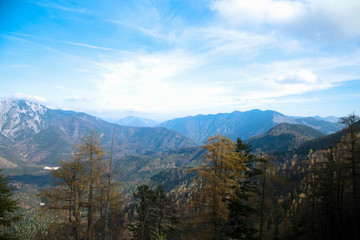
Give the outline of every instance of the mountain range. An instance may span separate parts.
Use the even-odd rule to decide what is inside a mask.
[[[57,165],[58,160],[65,158],[72,150],[74,143],[78,143],[82,138],[91,132],[95,132],[99,135],[100,141],[106,152],[109,151],[111,143],[112,133],[115,126],[114,145],[114,157],[119,157],[132,154],[144,154],[159,151],[165,151],[170,149],[196,146],[196,143],[190,139],[176,132],[160,127],[151,128],[141,127],[130,127],[115,125],[84,113],[49,109],[39,104],[21,100],[10,100],[6,101],[2,101],[0,107],[0,158],[0,167],[13,167],[17,165]]]
[[[95,132],[99,135],[100,141],[106,152],[110,151],[112,133],[115,127],[114,144],[114,158],[119,159],[127,156],[136,155],[138,161],[148,161],[143,156],[154,156],[158,153],[186,148],[197,147],[203,143],[210,135],[223,134],[234,140],[239,137],[246,140],[257,135],[265,134],[266,135],[252,139],[254,146],[260,142],[272,137],[288,140],[284,134],[296,135],[295,143],[284,142],[284,148],[293,148],[305,141],[324,134],[328,134],[339,130],[340,126],[334,123],[315,118],[304,118],[290,117],[274,111],[267,111],[253,110],[245,112],[221,113],[214,115],[200,115],[170,120],[153,127],[137,127],[123,126],[107,122],[87,114],[78,112],[50,109],[38,104],[23,100],[8,100],[0,102],[0,167],[7,168],[14,168],[18,166],[57,166],[59,159],[64,159],[72,151],[74,143],[78,143],[82,138],[91,132]],[[280,123],[302,124],[300,126],[280,125],[271,132],[266,134],[265,133]],[[172,166],[167,159],[165,166]],[[276,136],[275,132],[283,132]],[[306,132],[313,132],[309,136]],[[127,161],[134,161],[130,157]],[[306,129],[303,125],[310,126]],[[178,152],[177,157],[182,155]],[[309,131],[310,127],[315,128]]]
[[[114,174],[116,179],[124,183],[127,188],[132,189],[140,182],[147,181],[156,184],[162,184],[167,192],[179,186],[187,186],[196,174],[187,170],[200,164],[206,151],[199,145],[210,135],[221,134],[226,135],[234,140],[239,137],[251,144],[254,150],[258,152],[269,152],[281,162],[295,155],[308,154],[310,149],[325,149],[336,143],[344,133],[340,130],[334,134],[326,135],[341,128],[336,124],[322,119],[290,117],[277,112],[255,110],[244,112],[223,113],[214,115],[202,115],[170,120],[153,127],[143,127],[123,126],[105,121],[87,114],[78,112],[50,109],[38,104],[23,100],[7,100],[0,102],[0,166],[9,177],[10,181],[16,188],[16,195],[22,199],[22,206],[28,207],[38,205],[37,200],[33,198],[37,191],[54,181],[46,167],[59,166],[59,160],[67,158],[73,149],[73,144],[79,142],[85,136],[92,132],[97,133],[106,153],[110,153],[112,134],[115,128],[113,159]]]
[[[164,127],[177,132],[194,140],[199,143],[203,143],[209,136],[215,135],[218,133],[228,136],[230,139],[235,140],[239,138],[246,141],[250,137],[263,134],[273,127],[280,123],[285,123],[306,125],[319,131],[325,134],[333,133],[340,130],[341,128],[338,124],[313,117],[293,117],[287,116],[275,111],[250,110],[245,112],[235,111],[231,113],[224,113],[192,116],[170,120],[162,123],[158,126]]]

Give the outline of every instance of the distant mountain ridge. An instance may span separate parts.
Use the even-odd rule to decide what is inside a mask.
[[[141,118],[132,116],[128,116],[124,118],[114,122],[117,124],[122,126],[126,126],[143,127],[154,127],[160,123],[153,120],[145,118]]]
[[[208,137],[219,133],[228,137],[234,140],[239,137],[244,140],[254,136],[263,134],[270,129],[280,123],[301,124],[311,127],[325,134],[329,134],[337,131],[341,129],[340,126],[334,123],[310,117],[303,118],[286,116],[278,112],[269,110],[265,111],[257,110],[252,110],[244,112],[235,111],[231,113],[224,113],[204,115],[199,115],[175,119],[164,122],[158,125],[180,133],[202,144]]]
[[[331,116],[325,117],[315,116],[314,118],[318,119],[323,120],[337,124],[341,118],[339,117]]]
[[[142,154],[168,150],[176,148],[191,147],[198,145],[188,138],[176,132],[160,127],[153,128],[139,127],[129,127],[116,125],[102,120],[84,113],[49,109],[39,104],[30,102],[23,100],[9,100],[1,102],[0,109],[0,156],[5,166],[15,166],[10,164],[22,164],[41,165],[48,164],[56,165],[59,159],[65,158],[72,150],[73,144],[79,142],[81,138],[93,131],[99,135],[100,140],[106,151],[110,150],[112,132],[115,125],[114,157],[120,157],[132,154]]]

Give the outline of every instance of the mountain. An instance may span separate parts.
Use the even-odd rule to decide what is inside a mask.
[[[313,128],[325,134],[329,134],[340,130],[340,126],[330,122],[309,117],[305,118],[298,118],[287,116],[275,111],[269,111],[253,110],[244,112],[235,111],[231,113],[224,113],[192,116],[170,120],[157,125],[180,133],[202,144],[209,136],[219,133],[225,135],[234,140],[239,137],[244,140],[257,135],[263,134],[270,129],[280,123],[302,124]]]
[[[315,116],[314,118],[321,120],[327,121],[333,123],[338,124],[338,123],[340,119],[339,117],[331,116],[325,117]]]
[[[8,100],[0,102],[0,133],[6,137],[12,140],[16,141],[25,139],[29,135],[35,134],[46,128],[50,126],[50,124],[54,119],[59,117],[60,112],[48,109],[41,105],[36,103],[31,103],[27,101],[21,100]]]
[[[115,122],[117,124],[122,126],[126,126],[143,127],[154,127],[160,123],[153,120],[145,118],[141,118],[132,116],[128,116]]]
[[[114,147],[114,157],[120,157],[132,154],[145,154],[160,151],[164,151],[176,148],[191,147],[196,146],[196,143],[176,132],[160,127],[153,128],[139,127],[130,127],[115,125],[94,117],[87,114],[78,112],[49,109],[41,105],[22,100],[9,100],[1,102],[0,109],[0,157],[17,165],[56,165],[59,159],[65,158],[72,150],[74,143],[78,143],[82,138],[92,132],[98,133],[102,145],[108,153],[110,150],[112,133],[115,126]]]
[[[318,150],[327,149],[335,146],[340,142],[342,137],[346,135],[348,133],[346,129],[342,129],[342,130],[332,134],[317,138],[304,143],[292,152],[295,154],[299,155],[303,155],[303,156],[308,154],[310,150],[314,151],[314,152]],[[360,128],[360,123],[359,121],[355,123],[354,127],[358,132]]]
[[[255,152],[264,152],[285,151],[289,151],[299,147],[302,144],[310,140],[324,136],[324,134],[310,127],[303,125],[298,124],[280,123],[268,131],[264,134],[256,136],[251,138],[247,141],[252,147]]]

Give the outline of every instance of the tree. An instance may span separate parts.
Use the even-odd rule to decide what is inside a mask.
[[[53,186],[39,193],[45,204],[44,210],[55,210],[59,220],[63,226],[62,230],[66,233],[61,235],[66,239],[72,238],[75,239],[81,239],[85,238],[90,240],[101,235],[95,232],[95,225],[105,226],[100,222],[104,218],[107,200],[108,196],[107,192],[109,189],[106,176],[106,165],[104,161],[105,154],[99,142],[99,139],[94,135],[89,135],[83,139],[80,145],[74,147],[74,150],[67,161],[60,161],[61,166],[60,169],[52,172],[55,178],[60,180]],[[56,234],[59,234],[59,230]]]
[[[235,151],[239,156],[240,164],[245,167],[243,174],[240,179],[236,179],[237,185],[233,187],[235,193],[234,197],[228,199],[229,218],[227,222],[225,231],[227,237],[238,239],[252,239],[256,231],[252,223],[249,222],[249,217],[255,213],[256,213],[256,208],[249,203],[249,197],[260,194],[258,181],[258,177],[262,172],[257,165],[264,160],[251,154],[252,150],[250,144],[244,142],[239,138],[237,138]]]
[[[175,205],[172,199],[164,193],[162,186],[160,185],[154,190],[149,187],[149,186],[145,184],[137,187],[137,192],[133,194],[133,198],[137,201],[137,219],[136,223],[131,225],[130,228],[133,234],[133,239],[139,240],[158,239],[163,239],[164,237],[173,238],[172,235],[175,231],[176,226],[178,222],[176,215],[176,210]]]
[[[357,174],[359,161],[359,157],[360,151],[357,147],[359,140],[358,131],[359,133],[359,117],[354,114],[351,114],[341,119],[340,123],[345,125],[345,128],[347,132],[347,136],[343,137],[343,144],[348,145],[349,156],[347,157],[350,161],[351,165],[352,185],[352,202],[353,224],[353,240],[358,239],[359,235],[358,230],[359,213],[358,212],[358,198],[357,193],[358,195]]]
[[[232,199],[236,198],[235,188],[238,184],[239,179],[244,178],[245,166],[243,162],[240,158],[241,156],[235,151],[236,147],[235,143],[230,139],[217,134],[215,137],[210,136],[203,147],[207,150],[202,165],[194,169],[198,174],[199,178],[198,183],[198,188],[195,192],[192,201],[193,206],[198,209],[198,215],[197,222],[203,230],[200,234],[204,239],[220,239],[226,225],[229,216],[228,199]]]
[[[9,187],[7,178],[1,173],[2,169],[0,169],[0,239],[5,239],[3,240],[12,239],[17,239],[17,237],[13,234],[7,233],[3,230],[5,230],[10,227],[13,223],[18,221],[21,219],[21,215],[15,213],[19,208],[18,203],[19,205],[19,200],[14,200],[13,197],[13,187]]]
[[[102,214],[100,210],[103,206],[98,203],[102,203],[103,195],[104,191],[103,191],[106,187],[106,181],[105,176],[106,170],[104,164],[104,159],[105,154],[101,146],[100,146],[98,138],[93,137],[89,137],[85,138],[83,143],[84,144],[80,145],[79,151],[81,158],[85,164],[86,175],[85,180],[87,182],[86,191],[86,202],[85,207],[87,211],[87,240],[95,239],[94,226],[95,218],[97,213]]]

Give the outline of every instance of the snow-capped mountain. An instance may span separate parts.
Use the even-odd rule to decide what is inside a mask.
[[[24,100],[6,100],[0,102],[0,133],[10,139],[14,139],[23,138],[28,134],[32,134],[37,133],[47,127],[48,123],[47,119],[47,115],[48,109],[41,105],[36,103],[32,103]]]

